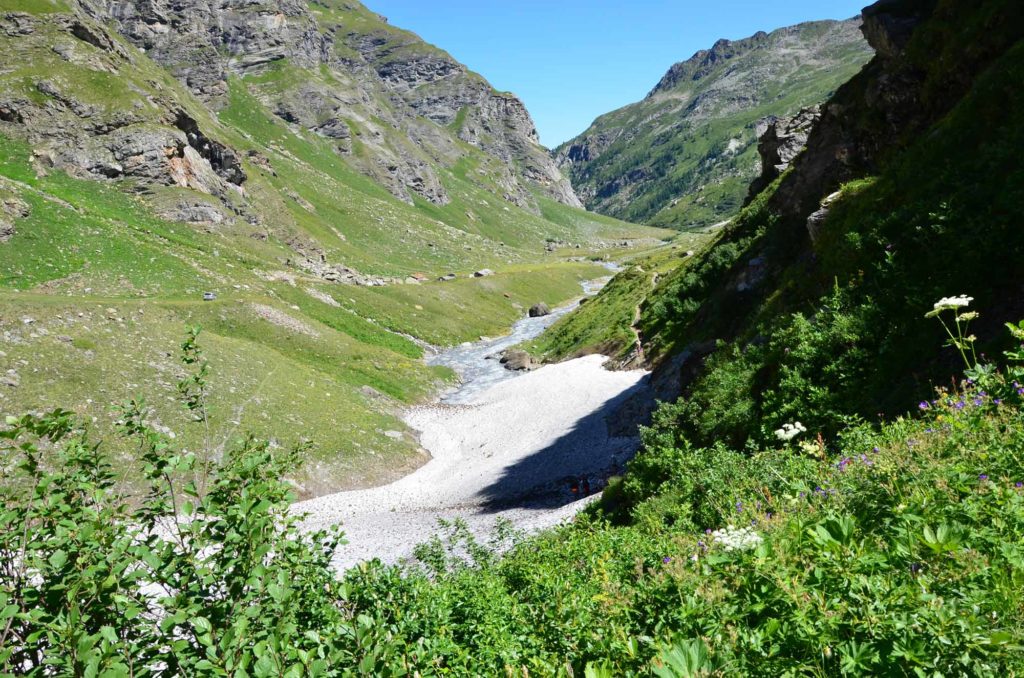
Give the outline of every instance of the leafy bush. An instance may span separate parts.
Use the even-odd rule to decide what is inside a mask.
[[[1014,382],[1020,369],[1016,362],[1004,373],[991,370],[919,405],[921,416],[880,426],[848,425],[830,443],[799,426],[756,450],[697,446],[654,425],[644,434],[646,445],[611,498],[568,526],[528,538],[503,529],[489,545],[479,542],[457,522],[419,549],[422,566],[406,569],[368,562],[339,576],[330,568],[339,533],[304,533],[287,509],[291,496],[286,480],[302,451],[280,451],[247,437],[233,443],[218,464],[204,465],[151,427],[144,404],[128,402],[121,411],[121,429],[135,442],[149,482],[149,494],[133,503],[116,490],[113,467],[72,414],[62,411],[10,419],[4,432],[3,503],[0,525],[0,667],[12,674],[139,675],[660,675],[1011,675],[1024,669],[1024,607],[1018,595],[1024,583],[1024,388]],[[205,425],[206,364],[192,332],[182,348],[193,373],[178,388],[197,425]]]

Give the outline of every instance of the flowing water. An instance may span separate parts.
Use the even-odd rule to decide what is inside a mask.
[[[576,308],[580,304],[579,299],[552,310],[549,315],[537,317],[525,317],[516,322],[508,335],[499,338],[463,344],[443,351],[427,360],[428,364],[450,367],[459,375],[461,382],[458,388],[441,397],[441,402],[448,404],[464,404],[472,400],[477,394],[502,381],[515,377],[518,373],[507,369],[500,363],[501,353],[507,349],[537,337],[558,320]],[[581,282],[585,297],[595,296],[611,277],[604,277],[598,279]],[[606,261],[605,267],[612,271],[621,270],[618,265]]]

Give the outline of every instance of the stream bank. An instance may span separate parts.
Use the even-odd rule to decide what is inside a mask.
[[[637,447],[637,438],[610,435],[607,421],[625,402],[647,388],[647,372],[604,370],[605,356],[593,355],[523,373],[507,371],[494,356],[503,350],[534,337],[576,305],[576,301],[545,316],[519,320],[507,337],[455,347],[430,358],[431,363],[449,366],[461,375],[462,384],[433,404],[412,408],[405,413],[405,422],[419,433],[421,444],[433,458],[411,474],[385,486],[333,494],[294,504],[293,511],[309,514],[304,522],[311,530],[341,523],[348,541],[336,556],[335,566],[341,570],[374,557],[393,564],[411,556],[414,548],[436,532],[438,519],[463,519],[473,533],[484,537],[502,517],[519,529],[530,531],[548,527],[568,519],[596,497],[608,475],[619,472]]]

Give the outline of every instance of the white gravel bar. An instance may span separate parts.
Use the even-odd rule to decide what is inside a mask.
[[[421,445],[432,455],[431,460],[410,475],[382,487],[333,494],[294,504],[293,511],[309,514],[304,524],[313,529],[341,523],[349,543],[340,549],[335,564],[340,570],[374,557],[393,564],[410,556],[415,545],[427,540],[436,530],[438,519],[464,519],[474,533],[484,536],[502,516],[519,528],[531,531],[566,521],[595,496],[602,480],[613,470],[619,469],[636,447],[636,438],[610,438],[606,421],[624,399],[646,386],[646,371],[606,371],[603,356],[593,355],[549,366],[475,390],[465,402],[436,404],[408,410],[405,421],[420,434]],[[584,496],[589,485],[595,493]]]

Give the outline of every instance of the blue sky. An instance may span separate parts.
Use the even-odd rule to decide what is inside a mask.
[[[850,18],[871,0],[391,0],[363,0],[369,8],[389,18],[390,24],[413,31],[486,77],[497,89],[514,92],[524,100],[536,122],[543,144],[553,147],[583,131],[596,116],[642,98],[673,63],[687,58],[721,38],[735,39],[808,20]]]

